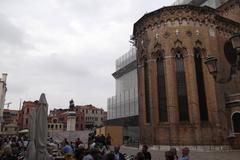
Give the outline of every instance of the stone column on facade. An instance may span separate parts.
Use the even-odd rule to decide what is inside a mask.
[[[145,107],[145,99],[144,94],[145,96],[144,89],[144,66],[143,64],[139,64],[138,67],[138,88],[139,88],[138,92],[139,96],[138,94],[139,100],[139,117],[140,133],[140,141],[141,143],[145,143],[144,133],[145,123],[146,125],[145,121],[145,117],[146,117],[145,113],[146,113],[145,109],[144,105]]]
[[[201,140],[200,117],[200,112],[198,98],[198,91],[195,66],[193,51],[193,46],[191,43],[192,39],[189,39],[189,40],[186,44],[188,54],[187,55],[184,59],[185,67],[185,74],[187,87],[188,103],[189,117],[190,123],[192,126],[192,133],[193,131],[191,143],[194,145],[201,144]]]
[[[165,64],[166,68],[165,70],[167,74],[165,74],[166,78],[166,92],[167,102],[168,120],[170,125],[169,126],[169,146],[178,144],[178,136],[177,123],[179,122],[179,118],[177,104],[176,87],[176,83],[175,64],[174,57],[170,54],[168,54],[164,61],[166,65]],[[170,49],[167,50],[170,53]]]
[[[217,105],[226,105],[224,104],[218,104],[218,103],[220,96],[221,95],[217,95],[217,91],[221,91],[221,87],[223,87],[219,84],[217,84],[212,76],[208,71],[207,66],[203,67],[204,76],[205,88],[207,88],[206,93],[207,102],[209,118],[209,122],[211,125],[212,132],[211,139],[211,144],[216,144],[216,142],[219,137],[219,133],[221,133],[220,128],[221,126],[219,116],[219,106]],[[220,57],[218,55],[220,51],[219,46],[218,48],[219,44],[216,35],[216,29],[210,28],[209,33],[211,29],[212,34],[209,37],[208,32],[206,33],[202,32],[201,34],[205,37],[204,40],[206,48],[207,53],[216,57]],[[206,139],[205,137],[202,138]]]

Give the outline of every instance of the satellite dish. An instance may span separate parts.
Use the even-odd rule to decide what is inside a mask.
[[[225,57],[227,60],[231,65],[236,64],[237,59],[237,55],[236,51],[233,47],[231,41],[227,41],[224,45],[224,53]]]

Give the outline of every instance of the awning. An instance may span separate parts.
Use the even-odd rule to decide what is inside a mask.
[[[18,132],[19,133],[28,133],[30,131],[28,129],[24,129]]]

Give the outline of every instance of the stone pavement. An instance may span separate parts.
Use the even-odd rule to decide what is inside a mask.
[[[240,151],[210,151],[208,152],[190,151],[190,160],[240,160]],[[164,154],[166,153],[164,151],[150,150],[152,156],[152,160],[165,160]],[[126,154],[129,155],[136,155],[136,153],[141,151],[136,148],[123,146],[121,148],[121,152]],[[182,155],[181,154],[178,150],[178,156]]]

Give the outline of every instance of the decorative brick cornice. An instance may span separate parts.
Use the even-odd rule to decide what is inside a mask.
[[[226,12],[232,9],[237,6],[240,7],[240,0],[229,0],[227,1],[216,9],[218,10],[220,14],[223,14],[223,12]]]
[[[151,54],[151,58],[155,59],[159,58],[163,58],[164,56],[164,51],[161,44],[157,41],[157,43],[156,41],[153,49],[153,52]]]
[[[205,58],[207,56],[205,47],[203,46],[201,41],[199,40],[198,39],[195,43],[194,47],[195,49],[199,49],[200,51],[200,56],[201,58]]]
[[[146,14],[135,23],[133,33],[134,37],[137,37],[143,33],[147,30],[151,30],[157,27],[158,28],[162,26],[172,26],[176,25],[176,23],[180,26],[184,24],[185,25],[189,25],[192,21],[194,24],[198,24],[201,26],[205,25],[206,26],[210,26],[208,25],[214,26],[218,29],[226,31],[230,33],[240,31],[240,23],[231,20],[223,17],[219,14],[217,10],[209,7],[200,7],[188,5],[179,5],[181,6],[176,6],[164,7],[160,9],[147,14]]]
[[[147,58],[147,50],[149,42],[149,41],[145,35],[142,40],[139,42],[140,41],[135,41],[137,42],[136,45],[137,49],[138,48],[137,53],[138,57],[137,55],[137,63],[139,64],[143,64],[145,60],[146,62]]]
[[[171,51],[173,56],[175,57],[179,55],[180,54],[184,57],[188,56],[187,55],[187,51],[186,47],[184,47],[182,43],[178,38],[174,43],[174,49],[173,47]]]

